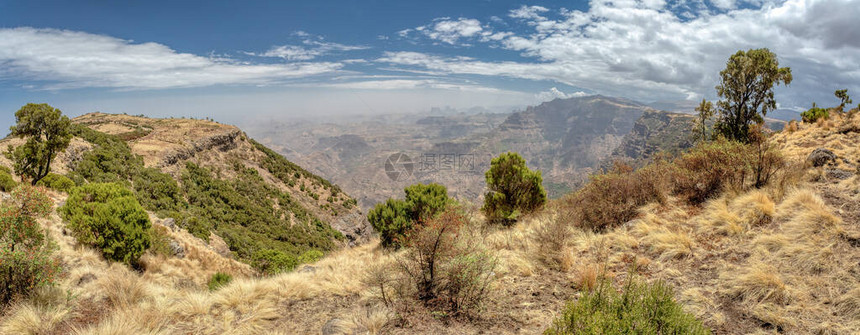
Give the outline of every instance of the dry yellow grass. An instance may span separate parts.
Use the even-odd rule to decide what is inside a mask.
[[[498,259],[497,284],[486,311],[489,321],[483,324],[447,324],[424,320],[410,328],[392,328],[391,321],[397,317],[386,307],[376,304],[379,295],[367,282],[368,271],[391,261],[394,256],[379,249],[376,242],[335,252],[313,265],[313,270],[256,278],[247,266],[225,258],[181,229],[169,233],[187,249],[185,259],[147,255],[143,274],[106,262],[92,250],[75,246],[73,239],[62,233],[62,225],[56,215],[42,222],[59,246],[59,255],[67,271],[56,290],[40,294],[9,308],[0,320],[0,331],[7,333],[37,334],[62,332],[84,334],[284,334],[317,332],[325,325],[340,333],[516,333],[542,332],[566,301],[576,296],[570,287],[592,288],[602,273],[618,284],[633,269],[646,281],[661,279],[676,288],[676,298],[717,333],[786,334],[853,334],[860,328],[860,254],[856,245],[860,234],[850,201],[860,201],[860,181],[857,176],[837,183],[806,184],[794,176],[807,170],[787,170],[776,179],[782,181],[762,189],[710,199],[702,208],[689,208],[677,199],[668,199],[667,204],[643,206],[636,220],[601,234],[580,230],[549,206],[546,212],[533,215],[509,228],[471,226],[465,233],[491,250]],[[799,124],[795,131],[776,134],[773,139],[792,160],[802,160],[815,148],[825,145],[844,157],[860,158],[858,132],[839,133],[841,127],[860,124],[860,118],[835,117],[823,125]],[[210,293],[203,285],[215,271],[230,272],[235,278],[230,284]],[[95,305],[106,308],[88,324],[67,324]],[[834,200],[827,192],[838,193],[848,205],[831,206]]]

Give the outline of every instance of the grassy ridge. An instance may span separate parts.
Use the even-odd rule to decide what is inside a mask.
[[[306,208],[289,194],[266,182],[255,169],[247,168],[238,160],[230,162],[236,178],[226,179],[204,167],[191,163],[186,164],[181,173],[181,185],[171,176],[153,168],[145,168],[142,158],[132,152],[128,144],[120,137],[103,133],[81,125],[74,125],[73,133],[93,145],[93,150],[86,152],[71,168],[70,177],[78,184],[89,182],[118,182],[135,190],[135,196],[144,207],[162,217],[171,217],[195,236],[208,241],[211,230],[223,238],[233,252],[242,260],[250,263],[254,254],[264,250],[274,250],[299,260],[302,254],[312,250],[327,251],[334,249],[334,240],[342,238],[341,234]],[[252,140],[255,148],[266,155],[260,165],[286,184],[293,185],[301,177],[310,180],[312,184],[331,191],[333,201],[338,198],[346,206],[354,202],[336,186],[290,162],[273,151]]]

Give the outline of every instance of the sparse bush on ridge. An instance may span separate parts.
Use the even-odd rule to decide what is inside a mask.
[[[829,112],[827,109],[818,107],[814,101],[811,108],[801,113],[801,117],[803,122],[808,123],[813,123],[821,119],[829,119]]]
[[[407,233],[403,243],[407,249],[403,254],[396,258],[393,264],[372,269],[366,281],[371,286],[377,288],[381,298],[386,305],[398,311],[403,316],[412,310],[412,302],[420,302],[427,308],[444,316],[454,316],[465,315],[478,311],[489,293],[490,285],[493,281],[496,258],[467,234],[469,220],[458,208],[451,207],[430,219],[424,224]]]
[[[723,139],[700,143],[671,162],[659,160],[635,171],[622,164],[616,164],[613,169],[603,174],[592,176],[591,181],[578,191],[568,196],[561,201],[563,211],[570,213],[574,224],[582,228],[598,231],[617,226],[635,218],[639,207],[653,202],[664,204],[669,194],[679,196],[692,205],[699,205],[707,200],[718,196],[725,190],[744,191],[753,187],[762,187],[768,184],[777,173],[785,168],[787,163],[779,151],[768,144],[763,134],[757,127],[752,126],[750,145]],[[788,181],[780,179],[778,183],[782,184]]]
[[[58,210],[67,222],[67,226],[78,241],[83,244],[92,246],[101,251],[107,259],[124,263],[133,266],[138,266],[139,257],[151,246],[151,225],[148,215],[139,203],[132,192],[120,184],[112,183],[91,183],[72,189],[65,205]]]
[[[509,225],[515,222],[521,215],[530,213],[541,207],[546,201],[547,196],[542,184],[541,171],[533,171],[528,168],[524,159],[517,153],[508,152],[492,159],[490,168],[485,174],[487,186],[489,190],[485,195],[485,200],[482,209],[489,222]]]
[[[629,166],[616,162],[612,170],[604,174],[592,176],[591,181],[580,190],[562,200],[564,209],[572,212],[572,219],[576,225],[582,228],[599,231],[622,224],[634,218],[639,207],[652,202],[664,203],[667,197],[664,178],[666,164],[653,164],[634,171]]]
[[[0,306],[5,305],[17,297],[27,296],[37,288],[44,286],[52,285],[60,270],[59,262],[51,256],[55,247],[47,238],[43,230],[36,219],[47,215],[51,208],[51,200],[40,189],[27,185],[23,185],[11,193],[15,205],[0,207]]]
[[[624,286],[621,294],[616,291],[609,280],[601,279],[593,291],[584,291],[578,299],[567,304],[562,313],[544,333],[548,335],[579,334],[711,334],[709,330],[691,314],[684,312],[681,305],[674,301],[674,291],[665,283],[661,281],[649,284],[630,278]]]

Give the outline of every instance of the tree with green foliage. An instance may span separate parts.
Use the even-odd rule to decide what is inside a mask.
[[[67,227],[72,231],[72,235],[82,244],[90,245],[100,250],[107,259],[125,263],[132,266],[137,266],[140,256],[151,246],[151,225],[148,215],[129,189],[120,184],[114,183],[91,183],[72,189],[65,205],[59,209],[64,219],[68,221]]]
[[[845,104],[850,104],[854,101],[852,101],[847,93],[848,89],[843,89],[839,90],[836,90],[834,94],[835,94],[836,97],[840,99],[840,108],[844,108]]]
[[[449,202],[447,190],[444,186],[436,183],[424,184],[418,184],[410,185],[404,189],[406,202],[410,204],[412,221],[419,221],[428,220],[445,209]]]
[[[517,153],[509,152],[492,159],[490,168],[485,174],[487,186],[489,190],[485,195],[485,200],[482,210],[489,221],[494,223],[511,224],[516,221],[521,214],[526,214],[534,211],[543,205],[546,201],[547,196],[542,184],[541,172],[528,169],[525,160]]]
[[[52,202],[43,192],[31,186],[23,184],[12,192],[13,205],[0,207],[0,306],[5,305],[18,296],[26,296],[38,287],[50,285],[59,272],[60,268],[58,260],[52,257],[54,247],[48,240],[36,218],[47,216],[50,211]]]
[[[718,116],[715,128],[720,134],[729,139],[749,143],[749,130],[752,123],[761,124],[769,111],[776,108],[773,89],[775,85],[783,84],[788,85],[792,80],[791,70],[787,67],[780,68],[776,54],[765,48],[745,51],[739,51],[730,57],[724,70],[720,72],[721,80],[716,89],[721,100],[717,102]]]
[[[703,99],[701,103],[695,109],[697,115],[696,128],[701,129],[701,140],[706,142],[707,138],[707,124],[710,119],[714,116],[715,112],[712,102]]]
[[[10,144],[6,154],[13,161],[16,174],[31,178],[31,184],[35,185],[50,172],[51,164],[56,155],[67,148],[72,136],[70,129],[71,121],[58,110],[47,104],[37,104],[29,103],[15,113],[16,125],[11,127],[11,136],[26,138],[26,143],[14,149]]]
[[[400,200],[389,198],[386,202],[377,204],[368,214],[367,219],[380,235],[383,247],[389,247],[398,248],[402,245],[403,239],[407,233],[413,229],[416,224],[429,220],[446,209],[451,202],[447,194],[447,190],[443,185],[432,183],[430,184],[416,184],[409,186],[404,189],[406,196],[405,200]]]
[[[380,235],[381,243],[383,247],[390,248],[397,248],[401,247],[403,236],[413,228],[414,223],[411,216],[411,207],[406,201],[389,198],[386,202],[377,204],[372,210],[370,210],[367,217],[369,222]]]

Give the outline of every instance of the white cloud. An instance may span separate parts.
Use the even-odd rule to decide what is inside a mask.
[[[570,93],[565,93],[559,90],[555,87],[553,87],[548,91],[540,92],[534,96],[540,101],[550,101],[556,99],[566,99],[576,97],[581,97],[589,95],[585,92],[581,91]]]
[[[366,46],[355,46],[309,39],[303,41],[304,46],[289,45],[275,46],[263,53],[246,53],[246,54],[263,57],[273,57],[282,58],[289,61],[304,61],[313,59],[317,57],[335,52],[339,52],[359,50],[370,49]],[[303,36],[309,36],[305,32]]]
[[[544,13],[550,10],[546,8],[541,6],[526,6],[524,5],[519,8],[510,11],[509,16],[513,18],[525,19],[534,20],[540,20],[545,19],[538,13]]]
[[[152,89],[205,86],[223,84],[266,84],[290,79],[336,72],[344,65],[331,62],[280,64],[246,64],[221,56],[206,57],[175,51],[164,45],[156,43],[137,43],[113,37],[65,30],[25,28],[0,29],[0,77],[14,77],[23,79],[49,82],[41,88],[54,89],[88,87],[101,87],[131,89]]]
[[[484,31],[480,21],[476,19],[460,18],[455,20],[445,17],[435,19],[432,24],[417,27],[413,29],[400,30],[397,34],[403,38],[408,38],[413,31],[422,34],[431,39],[453,45],[458,43],[462,39],[467,39],[472,37],[481,36]]]
[[[502,36],[497,42],[487,37],[477,40],[519,52],[525,60],[495,62],[459,57],[446,57],[410,52],[388,52],[379,60],[395,64],[416,66],[436,71],[554,81],[576,87],[588,88],[598,93],[628,97],[648,101],[661,99],[696,98],[704,95],[713,96],[719,73],[729,56],[738,50],[766,47],[778,54],[781,66],[791,66],[794,77],[790,92],[779,99],[811,101],[813,96],[831,96],[834,89],[846,87],[853,91],[860,90],[860,29],[853,29],[860,14],[860,0],[789,0],[781,2],[764,2],[757,8],[728,10],[711,14],[701,2],[686,2],[681,9],[678,4],[652,0],[592,0],[588,12],[560,10],[556,16],[544,7],[521,7],[510,12],[510,16],[525,24],[528,30]],[[486,36],[490,29],[485,27],[479,34]],[[755,2],[746,1],[744,8]]]
[[[301,85],[299,86],[317,87],[347,89],[374,90],[399,90],[432,89],[476,92],[491,92],[496,93],[503,92],[503,90],[469,83],[464,83],[450,82],[438,79],[384,79],[380,80],[368,79],[363,80],[339,83],[326,83]]]

